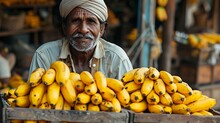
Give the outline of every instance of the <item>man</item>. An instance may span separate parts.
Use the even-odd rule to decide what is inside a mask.
[[[33,57],[29,73],[39,67],[44,67],[42,68],[48,69],[53,62],[57,60],[61,60],[65,62],[69,67],[71,71],[79,73],[83,71],[88,71],[93,74],[97,70],[101,71],[108,77],[119,79],[121,79],[122,75],[129,70],[133,69],[132,65],[128,57],[122,48],[116,45],[106,41],[100,37],[104,36],[103,35],[106,27],[106,21],[108,17],[107,7],[103,0],[62,0],[59,7],[60,14],[62,18],[62,27],[65,37],[62,39],[44,44],[37,49]]]

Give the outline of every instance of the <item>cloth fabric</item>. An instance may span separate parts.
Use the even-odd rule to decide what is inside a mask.
[[[106,21],[108,17],[108,13],[106,4],[105,4],[104,0],[62,0],[60,4],[59,9],[61,17],[66,18],[67,16],[74,8],[79,7],[87,10],[97,16],[100,20],[104,22],[105,21]]]
[[[92,72],[93,67],[96,66],[94,58],[95,59],[99,59],[99,70],[103,72],[107,78],[108,77],[119,79],[128,71],[133,69],[133,67],[127,55],[122,48],[112,43],[108,42],[103,39],[100,39],[97,44],[93,57],[90,61],[90,67]],[[45,69],[48,69],[53,62],[57,60],[61,60],[65,62],[69,67],[72,72],[76,72],[75,69],[73,61],[70,54],[68,41],[64,39],[54,41],[50,42],[44,44],[37,49],[33,56],[32,62],[30,67],[29,74],[34,70],[39,67],[41,67]]]
[[[11,77],[11,73],[9,63],[4,57],[0,55],[0,78],[2,78],[2,79]]]

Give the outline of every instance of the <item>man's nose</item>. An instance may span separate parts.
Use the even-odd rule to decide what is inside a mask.
[[[79,27],[79,32],[83,34],[87,34],[89,32],[88,25],[84,22],[82,22]]]

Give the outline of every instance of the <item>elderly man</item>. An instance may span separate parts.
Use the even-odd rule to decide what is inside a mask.
[[[65,37],[62,39],[46,43],[39,47],[36,51],[33,57],[29,73],[31,73],[35,68],[42,67],[46,69],[50,67],[51,63],[57,60],[61,60],[65,62],[69,67],[71,71],[79,73],[83,71],[88,71],[93,74],[97,70],[101,71],[108,77],[120,79],[124,73],[132,69],[133,69],[132,65],[128,57],[122,48],[116,45],[106,41],[102,37],[106,27],[106,23],[108,16],[107,8],[104,0],[62,0],[59,8],[62,19],[62,27]]]

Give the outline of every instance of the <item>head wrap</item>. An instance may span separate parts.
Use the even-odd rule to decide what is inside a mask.
[[[105,4],[104,0],[62,0],[59,7],[60,14],[62,18],[66,18],[67,16],[74,8],[79,7],[89,11],[90,12],[97,16],[102,22],[106,21],[108,17],[108,13],[106,4]]]

